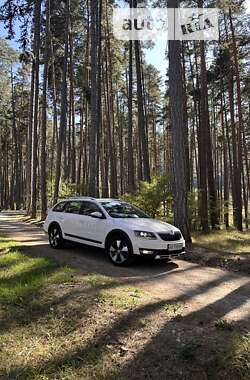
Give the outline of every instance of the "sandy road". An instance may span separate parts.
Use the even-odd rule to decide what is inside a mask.
[[[204,267],[178,259],[172,263],[156,262],[140,262],[133,267],[127,268],[114,268],[102,251],[84,246],[68,244],[65,249],[58,251],[51,249],[48,244],[48,240],[42,229],[19,221],[16,213],[1,212],[0,217],[0,236],[5,236],[22,244],[28,253],[37,256],[50,257],[62,264],[66,264],[76,268],[83,273],[98,273],[112,277],[129,284],[133,284],[142,288],[156,297],[165,300],[185,300],[186,308],[185,314],[194,316],[198,313],[200,318],[202,313],[204,318],[210,319],[219,318],[225,318],[232,321],[239,322],[244,321],[248,326],[250,314],[250,277],[240,275],[214,268]]]

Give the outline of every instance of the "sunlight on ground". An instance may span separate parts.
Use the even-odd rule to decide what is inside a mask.
[[[202,378],[202,374],[210,379],[224,379],[247,380],[250,343],[249,335],[223,320],[204,322],[199,310],[194,312],[193,319],[185,313],[185,303],[179,300],[163,301],[153,297],[137,287],[121,284],[118,280],[95,273],[83,275],[66,266],[60,266],[51,260],[26,254],[5,239],[0,239],[0,248],[9,248],[0,255],[0,379],[37,380],[62,379],[73,380],[118,380],[156,378],[178,379],[182,376],[189,379]]]
[[[18,247],[19,243],[17,242],[10,241],[10,240],[6,238],[0,237],[0,254],[3,250],[4,251],[11,249],[15,247]]]
[[[225,252],[238,254],[241,253],[250,253],[250,232],[241,232],[233,230],[228,231],[222,230],[224,231],[216,231],[209,234],[198,234],[194,235],[193,239],[193,243],[197,246],[203,247],[212,250],[219,250]]]

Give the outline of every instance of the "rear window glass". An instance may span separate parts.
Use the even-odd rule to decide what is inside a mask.
[[[65,207],[67,203],[68,202],[63,201],[65,202],[61,202],[54,207],[53,210],[55,212],[64,212]]]
[[[71,201],[69,202],[68,202],[65,208],[65,213],[78,214],[79,214],[82,206],[82,202],[75,201]]]
[[[91,202],[83,202],[82,208],[81,210],[81,214],[86,216],[90,216],[92,213],[97,212],[101,212],[100,208],[95,203]]]

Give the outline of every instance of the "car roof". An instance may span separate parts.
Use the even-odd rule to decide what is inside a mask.
[[[112,202],[120,202],[120,201],[119,199],[105,198],[100,198],[95,200],[99,203],[103,203],[107,202],[105,203]]]
[[[72,197],[64,198],[59,200],[59,204],[60,202],[71,201],[76,201],[91,200],[97,200],[94,198],[88,197],[74,196],[76,197]]]
[[[95,201],[99,203],[109,202],[120,201],[119,199],[105,198],[98,198],[82,196],[74,196],[76,197],[71,197],[59,200],[61,201],[59,202],[72,201],[82,201],[86,200],[91,201]]]

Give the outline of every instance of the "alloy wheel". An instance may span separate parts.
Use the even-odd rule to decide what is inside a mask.
[[[54,248],[58,247],[58,246],[60,242],[60,233],[58,229],[57,228],[53,228],[50,232],[49,239],[51,246]]]
[[[129,249],[128,244],[124,241],[120,239],[116,239],[118,240],[114,240],[110,246],[109,253],[111,260],[116,264],[122,264],[126,262],[128,260],[129,256]]]

